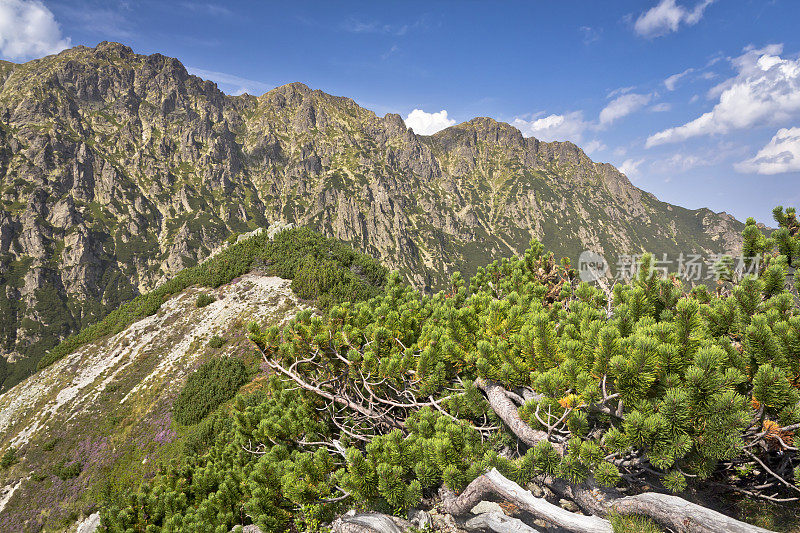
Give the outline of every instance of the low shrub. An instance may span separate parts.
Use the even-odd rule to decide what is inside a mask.
[[[213,349],[218,349],[222,347],[227,341],[226,339],[218,335],[213,335],[208,343],[208,346]]]
[[[204,293],[199,295],[196,300],[196,307],[202,308],[216,301],[216,297]]]
[[[13,447],[9,447],[0,459],[0,468],[5,469],[9,467],[18,462],[18,459],[16,453],[16,449]]]
[[[246,366],[241,360],[233,358],[217,358],[202,364],[194,373],[189,376],[185,385],[179,394],[173,406],[173,417],[175,421],[183,425],[192,425],[199,422],[220,405],[235,396],[241,386],[245,384],[248,378]]]
[[[55,466],[55,475],[64,481],[78,477],[82,470],[82,464],[79,462],[67,463],[66,460],[63,460]]]

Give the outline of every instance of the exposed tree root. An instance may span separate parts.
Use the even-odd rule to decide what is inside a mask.
[[[679,533],[770,533],[769,530],[747,524],[712,510],[671,495],[650,492],[638,495],[618,498],[598,498],[596,506],[603,516],[616,512],[624,515],[633,514],[648,516],[660,524]],[[466,514],[476,503],[493,495],[501,497],[522,509],[552,524],[576,533],[613,533],[612,525],[607,519],[595,515],[587,516],[567,511],[541,498],[536,498],[532,494],[501,474],[496,469],[492,470],[476,479],[458,496],[444,493],[441,507],[443,511],[457,516]]]
[[[475,383],[486,395],[491,408],[503,421],[514,434],[524,443],[529,446],[535,446],[537,443],[548,439],[548,434],[543,431],[534,429],[524,422],[519,415],[517,406],[510,400],[506,390],[502,387],[492,382],[481,379],[478,379]],[[561,454],[565,452],[563,444],[559,443],[552,443],[554,448]]]
[[[495,469],[491,471],[475,479],[462,493],[457,496],[445,493],[441,505],[442,511],[458,516],[468,513],[478,502],[494,495],[499,496],[512,503],[521,509],[552,524],[577,533],[614,533],[609,520],[596,516],[585,516],[568,511],[541,498],[536,498],[528,491],[506,478]]]
[[[339,518],[332,524],[332,529],[333,533],[402,533],[411,527],[410,523],[399,518],[375,512],[357,514],[350,516],[346,515]]]
[[[511,517],[499,512],[492,512],[490,513],[483,513],[467,520],[464,526],[468,531],[484,531],[488,529],[497,533],[539,533],[539,531],[516,518]]]

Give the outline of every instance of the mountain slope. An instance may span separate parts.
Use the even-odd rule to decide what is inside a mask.
[[[80,516],[93,512],[102,492],[114,487],[135,487],[145,477],[153,475],[161,462],[180,455],[189,441],[202,439],[203,425],[183,427],[172,422],[174,403],[189,373],[205,361],[221,357],[236,357],[252,364],[259,359],[242,326],[252,320],[281,324],[306,307],[290,289],[289,280],[250,273],[216,290],[190,288],[165,302],[158,313],[139,321],[119,333],[84,346],[0,396],[0,448],[16,447],[20,462],[0,472],[0,522],[2,531],[39,531],[44,524],[50,530],[64,528]],[[195,305],[197,295],[212,293],[218,300],[200,309]],[[220,348],[209,341],[217,335],[226,341]],[[258,387],[258,379],[248,387]]]
[[[430,291],[442,286],[450,273],[460,269],[468,275],[494,258],[520,252],[535,235],[557,254],[574,258],[584,247],[608,252],[720,252],[734,250],[742,225],[728,215],[671,206],[638,189],[610,165],[594,163],[572,143],[546,143],[524,138],[516,128],[488,119],[476,119],[429,137],[415,135],[396,114],[379,117],[349,100],[293,83],[259,96],[225,96],[213,83],[188,74],[179,61],[158,54],[143,56],[120,44],[102,43],[95,48],[78,47],[21,65],[5,64],[0,69],[0,309],[0,352],[13,361],[11,383],[30,372],[38,359],[62,337],[94,321],[168,275],[203,258],[229,234],[281,221],[307,225],[343,240],[397,268],[416,286]]]

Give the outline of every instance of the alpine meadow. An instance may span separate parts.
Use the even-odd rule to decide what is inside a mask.
[[[0,0],[0,533],[800,533],[800,181],[800,42],[795,25],[800,10],[788,1],[626,0],[606,5],[592,2],[300,2],[296,3]]]

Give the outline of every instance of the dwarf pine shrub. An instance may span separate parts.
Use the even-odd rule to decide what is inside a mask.
[[[491,467],[522,486],[536,477],[550,476],[577,483],[591,478],[605,486],[645,483],[670,492],[725,486],[735,471],[740,490],[756,490],[765,483],[780,495],[792,489],[777,486],[749,452],[800,487],[800,465],[793,427],[800,423],[800,296],[789,281],[796,261],[798,232],[793,210],[781,211],[775,217],[787,231],[766,239],[752,223],[745,228],[745,244],[761,261],[758,274],[720,282],[716,290],[686,287],[674,276],[662,276],[645,255],[638,276],[608,292],[579,281],[568,264],[559,265],[536,241],[522,257],[499,260],[481,270],[468,282],[455,274],[446,290],[434,296],[421,295],[392,274],[383,293],[364,302],[333,304],[323,316],[303,311],[283,328],[250,326],[250,336],[276,371],[263,394],[236,398],[229,427],[221,427],[207,451],[185,456],[182,464],[145,484],[128,502],[104,506],[101,522],[112,532],[149,528],[153,531],[227,531],[244,520],[275,533],[330,521],[336,514],[354,507],[401,513],[436,495],[441,485],[458,492]],[[534,393],[517,408],[521,418],[534,429],[552,432],[552,440],[525,447],[495,414],[479,386],[482,382]],[[334,286],[342,279],[298,262],[300,278]],[[657,531],[648,519],[611,517],[621,531]],[[341,405],[336,397],[380,407],[381,417]],[[391,398],[388,407],[374,399]]]
[[[189,375],[173,406],[173,417],[179,424],[190,425],[198,423],[208,414],[224,402],[234,397],[238,390],[247,381],[248,373],[244,364],[240,359],[225,357],[220,357],[202,364],[196,371]]]
[[[215,297],[211,295],[203,293],[198,296],[195,303],[197,308],[202,308],[207,306],[216,301]]]
[[[0,458],[0,468],[5,469],[9,467],[18,462],[18,459],[16,453],[16,449],[10,446]]]

